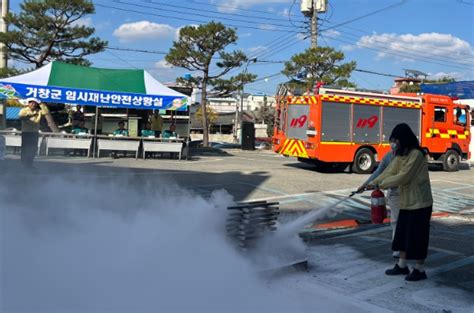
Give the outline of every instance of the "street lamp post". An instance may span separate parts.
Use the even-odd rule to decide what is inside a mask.
[[[238,127],[242,121],[243,117],[243,111],[244,91],[244,82],[242,82],[241,90],[240,95],[240,109],[239,111],[238,104],[237,102],[236,105],[236,113],[235,117],[234,134],[234,140],[237,144],[238,140],[237,138],[238,136]],[[251,62],[254,63],[257,61],[257,58],[252,58],[247,61],[244,69],[242,73],[242,74],[246,74],[248,69],[248,66]],[[240,137],[240,143],[241,141],[242,137],[241,139]]]

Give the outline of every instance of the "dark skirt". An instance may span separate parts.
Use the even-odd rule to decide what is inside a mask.
[[[401,209],[399,214],[395,234],[392,245],[392,251],[406,251],[406,259],[415,260],[419,260],[426,259],[428,252],[430,225],[432,210],[432,206],[414,210],[407,210]]]

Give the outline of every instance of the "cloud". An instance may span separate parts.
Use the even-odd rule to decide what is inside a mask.
[[[244,38],[251,37],[252,35],[252,33],[248,32],[240,34],[239,33],[239,38]]]
[[[218,11],[227,13],[230,12],[234,12],[240,9],[244,8],[248,8],[257,5],[267,4],[284,3],[288,3],[288,0],[211,0],[210,2],[217,5]]]
[[[333,38],[338,37],[340,34],[340,32],[334,29],[331,29],[324,32],[325,35],[330,37]]]
[[[180,30],[185,27],[188,26],[198,27],[200,25],[196,24],[188,24],[190,25],[186,25],[180,26],[180,27],[176,29],[175,33],[175,37],[174,40],[179,40]]]
[[[164,24],[158,24],[146,20],[132,23],[127,23],[123,24],[116,29],[113,33],[114,36],[118,37],[121,42],[128,42],[146,40],[152,39],[154,40],[167,38],[171,38],[175,35],[176,29],[170,25]]]
[[[290,9],[286,8],[279,14],[285,17],[288,17],[290,14],[289,10]]]
[[[299,40],[305,40],[309,38],[309,35],[307,34],[301,33],[297,33],[295,36],[296,39]]]
[[[276,30],[277,28],[276,26],[267,24],[259,24],[258,27],[259,29],[264,30]]]
[[[251,53],[259,53],[264,51],[268,49],[268,48],[269,47],[260,45],[258,46],[252,47],[248,49],[247,50]]]
[[[174,68],[174,66],[163,59],[155,63],[154,66],[157,69],[170,69]]]
[[[391,33],[385,33],[383,34],[376,34],[361,37],[355,45],[359,48],[372,48],[386,50],[390,53],[382,51],[377,52],[377,58],[395,58],[401,61],[408,62],[424,57],[429,58],[442,59],[446,61],[464,64],[472,63],[472,59],[474,55],[474,49],[469,43],[461,39],[450,34],[432,33],[423,33],[418,35],[410,34],[403,34],[399,35]]]
[[[440,79],[444,77],[448,77],[453,78],[457,80],[463,79],[465,75],[463,74],[465,73],[455,72],[444,72],[440,71],[442,72],[432,73],[428,73],[428,79],[437,80],[435,79]]]
[[[85,18],[80,18],[80,19],[76,21],[71,24],[73,26],[78,26],[93,27],[93,21],[91,17],[83,17]]]

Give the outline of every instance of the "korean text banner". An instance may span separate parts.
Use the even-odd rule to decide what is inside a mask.
[[[19,99],[33,97],[45,102],[63,103],[96,106],[104,106],[122,108],[147,109],[161,109],[183,111],[187,111],[188,97],[165,96],[103,91],[90,90],[48,86],[42,86],[14,83],[4,83],[0,82],[0,98],[15,99]]]

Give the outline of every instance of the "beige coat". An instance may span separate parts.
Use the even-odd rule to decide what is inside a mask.
[[[370,183],[374,185],[378,185],[383,189],[398,187],[400,196],[400,209],[405,210],[414,210],[432,206],[433,201],[427,163],[425,158],[421,151],[414,149],[406,156],[396,156],[383,173]]]

